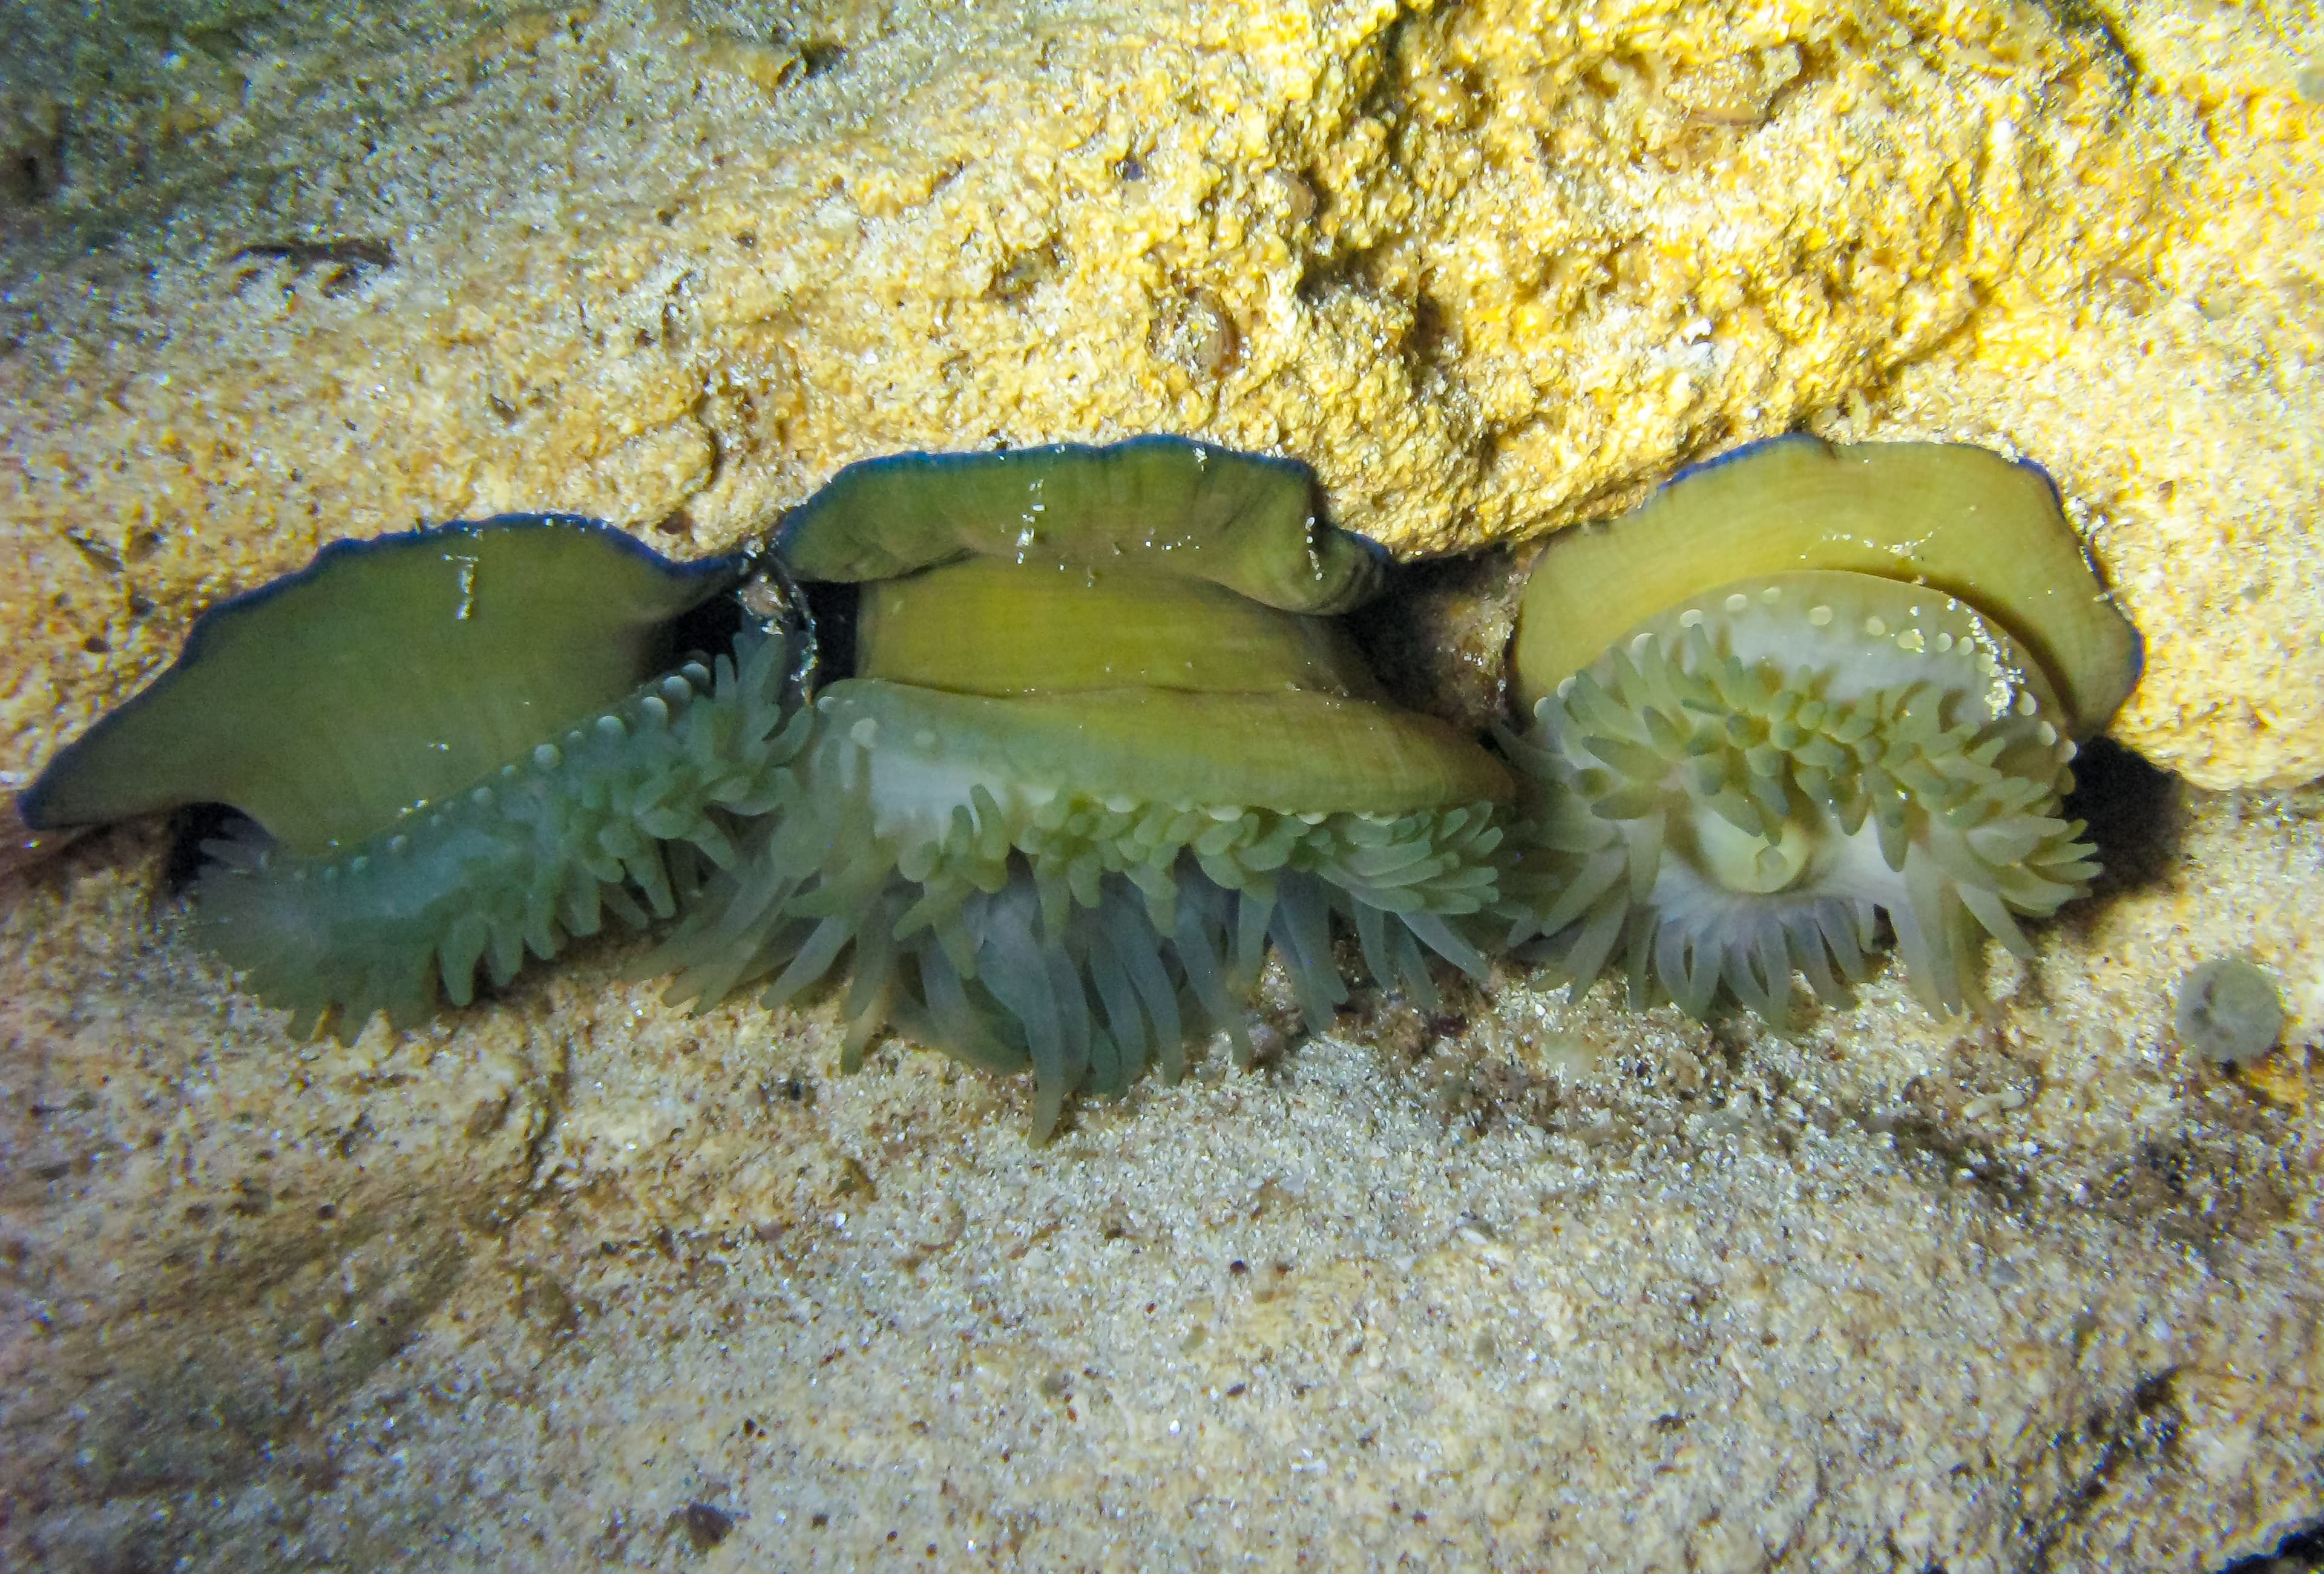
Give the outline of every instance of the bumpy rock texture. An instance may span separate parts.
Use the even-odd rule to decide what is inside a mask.
[[[2,1545],[26,1566],[522,1566],[850,1563],[879,1551],[1029,1565],[1396,1557],[1613,1566],[2211,1567],[2324,1514],[2319,1182],[2310,1056],[2324,1018],[2324,806],[2312,789],[2212,796],[2094,759],[2114,875],[1980,1025],[1933,1025],[1889,981],[1786,1042],[1540,997],[1520,974],[1432,1021],[1378,999],[1260,1075],[1144,1092],[1041,1155],[1017,1137],[1021,1090],[899,1054],[835,1083],[825,1017],[728,1009],[692,1023],[615,984],[610,948],[412,1038],[300,1047],[183,946],[151,833],[97,837],[7,894],[0,923]],[[2050,467],[2149,645],[2149,675],[2116,735],[2203,787],[2283,787],[2324,771],[2324,549],[2318,541],[2324,37],[2291,8],[2055,5],[1037,7],[936,14],[866,4],[315,8],[158,1],[15,8],[0,67],[0,760],[14,782],[170,656],[202,603],[299,564],[321,539],[515,507],[585,510],[704,550],[756,530],[844,461],[885,450],[1183,430],[1311,458],[1341,520],[1412,556],[1517,540],[1619,506],[1689,456],[1802,423],[1838,437],[1950,437],[2023,448]],[[2167,1026],[2178,973],[2233,951],[2285,980],[2289,1048],[2232,1077],[2186,1055]]]

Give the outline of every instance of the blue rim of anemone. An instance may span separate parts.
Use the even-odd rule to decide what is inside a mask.
[[[1685,465],[1665,480],[1657,491],[1667,490],[1694,477],[1720,468],[1765,450],[1782,445],[1805,443],[1830,449],[1832,445],[1811,433],[1794,431],[1753,440],[1738,446]]]
[[[806,500],[785,511],[771,538],[774,552],[786,556],[798,533],[827,510],[859,474],[899,470],[926,472],[932,477],[968,470],[1008,467],[1017,464],[1100,458],[1126,451],[1150,448],[1175,448],[1223,456],[1235,460],[1284,470],[1303,481],[1315,504],[1315,523],[1362,545],[1378,562],[1390,563],[1391,556],[1379,541],[1362,533],[1331,522],[1323,505],[1322,486],[1311,465],[1290,456],[1260,454],[1201,439],[1167,433],[1147,433],[1110,443],[1058,442],[1021,447],[937,451],[911,451],[862,459],[845,465]]]
[[[1667,478],[1657,490],[1664,490],[1778,445],[1803,442],[1816,444],[1828,449],[1840,446],[1809,432],[1794,431],[1754,440],[1719,454],[1686,464]],[[1972,447],[1993,453],[2039,478],[2048,491],[2054,505],[2063,509],[2062,492],[2055,478],[2041,464],[2025,455],[2007,456],[1977,444],[1951,443],[1945,446]]]
[[[2020,455],[2011,458],[2010,462],[2018,467],[2029,472],[2040,479],[2047,488],[2053,504],[2062,511],[2063,508],[2062,492],[2053,475],[2029,456]]]
[[[404,549],[435,539],[473,538],[489,530],[558,527],[601,536],[676,580],[737,578],[748,568],[749,552],[736,552],[702,559],[678,560],[666,557],[628,531],[594,517],[563,512],[523,513],[511,511],[475,520],[456,520],[367,538],[336,539],[323,546],[305,566],[206,606],[195,618],[177,657],[131,696],[97,720],[81,735],[51,756],[33,782],[14,796],[18,815],[29,830],[64,829],[42,824],[41,808],[62,767],[116,721],[166,690],[179,673],[189,669],[205,658],[214,635],[214,621],[263,603],[305,584],[343,558]],[[699,600],[706,600],[719,588],[712,584]]]

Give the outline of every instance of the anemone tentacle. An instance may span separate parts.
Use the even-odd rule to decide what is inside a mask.
[[[1809,572],[1718,586],[1653,620],[1537,704],[1532,727],[1501,744],[1530,783],[1503,892],[1521,915],[1508,939],[1554,958],[1578,991],[1609,965],[1622,967],[1640,995],[1655,986],[1699,1017],[1723,989],[1781,1029],[1795,968],[1829,1000],[1863,979],[1877,909],[1887,914],[1914,991],[1934,1009],[1982,1004],[1973,965],[1980,930],[2023,956],[2030,948],[2013,914],[2045,915],[2084,891],[2098,865],[2080,823],[2062,815],[2073,752],[2043,680],[2005,634],[1952,599],[1858,574]]]
[[[1034,1073],[1033,1137],[1046,1141],[1074,1091],[1120,1094],[1149,1067],[1176,1079],[1191,1031],[1221,1030],[1248,1061],[1247,998],[1273,944],[1306,1023],[1322,1029],[1350,992],[1333,955],[1336,932],[1351,928],[1373,977],[1432,1002],[1431,953],[1481,977],[1480,930],[1499,924],[1499,868],[1510,774],[1476,739],[1391,702],[1338,615],[1379,589],[1385,555],[1323,521],[1312,473],[1292,463],[1160,437],[1120,445],[900,458],[851,466],[786,520],[775,550],[801,579],[855,585],[852,668],[814,699],[815,740],[779,787],[783,808],[752,831],[740,861],[711,877],[695,908],[639,971],[678,971],[667,999],[702,1009],[753,983],[777,1005],[843,967],[851,970],[841,1067],[853,1070],[881,1026],[988,1068]]]
[[[496,987],[510,980],[528,953],[548,959],[569,938],[596,933],[607,909],[633,927],[675,913],[695,865],[733,866],[741,828],[776,809],[783,768],[807,740],[806,713],[785,705],[786,641],[752,630],[710,669],[696,662],[645,686],[594,721],[571,728],[466,790],[409,812],[383,833],[327,857],[298,857],[251,828],[204,845],[214,860],[199,879],[196,933],[269,1002],[292,1010],[294,1033],[309,1035],[327,1013],[341,1038],[351,1038],[378,1009],[397,1027],[412,1026],[435,1010],[438,989],[456,1005],[469,1002],[480,964]]]
[[[814,743],[783,773],[783,811],[750,826],[740,858],[713,874],[689,916],[635,971],[679,973],[665,998],[702,1010],[771,975],[761,999],[781,1005],[853,959],[843,1069],[855,1069],[871,1034],[883,1025],[991,1070],[1035,1073],[1034,1137],[1051,1134],[1068,1094],[1120,1095],[1150,1067],[1170,1082],[1181,1076],[1189,1030],[1223,1031],[1244,1063],[1252,1053],[1241,1003],[1272,942],[1310,1028],[1324,1027],[1349,990],[1331,951],[1334,918],[1354,928],[1373,976],[1434,1004],[1425,952],[1482,977],[1483,954],[1462,929],[1495,905],[1500,805],[1481,802],[1409,814],[1288,813],[1235,805],[1148,803],[1059,787],[935,777],[943,745],[865,729],[827,692]]]

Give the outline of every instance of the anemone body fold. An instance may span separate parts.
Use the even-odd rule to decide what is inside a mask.
[[[1305,468],[1168,438],[1124,445],[880,463],[844,474],[785,526],[781,549],[800,572],[860,582],[854,672],[816,696],[812,741],[788,773],[781,813],[752,824],[734,864],[710,876],[698,906],[640,971],[679,971],[669,998],[703,1008],[756,982],[778,1003],[847,965],[845,1066],[882,1026],[989,1069],[1033,1072],[1035,1138],[1047,1138],[1071,1094],[1119,1095],[1149,1070],[1175,1080],[1193,1035],[1219,1031],[1248,1059],[1247,997],[1272,943],[1309,1028],[1324,1029],[1349,990],[1333,953],[1334,934],[1351,930],[1379,981],[1433,1001],[1429,954],[1482,976],[1481,939],[1496,904],[1508,774],[1488,752],[1440,722],[1390,705],[1333,614],[1370,593],[1378,560],[1370,546],[1321,525]]]
[[[704,868],[732,862],[737,855],[733,828],[761,811],[770,779],[804,740],[806,729],[782,702],[785,645],[780,639],[748,632],[700,685],[685,674],[655,680],[595,720],[540,744],[527,759],[401,819],[366,841],[327,855],[300,857],[253,830],[205,844],[213,860],[197,882],[196,938],[244,973],[247,988],[293,1014],[293,1032],[309,1034],[324,1019],[348,1039],[378,1010],[396,1027],[417,1026],[445,999],[467,1005],[480,968],[494,987],[507,984],[527,956],[548,960],[571,938],[596,934],[608,912],[632,927],[672,916]]]
[[[769,808],[773,769],[804,735],[783,728],[795,708],[781,633],[749,629],[714,671],[696,660],[671,667],[676,621],[733,587],[746,567],[740,557],[673,563],[614,528],[573,515],[510,515],[327,546],[308,566],[203,612],[175,664],[54,758],[18,803],[28,825],[72,825],[198,804],[224,805],[244,817],[205,847],[211,860],[196,881],[194,934],[305,1036],[325,1022],[348,1039],[381,1009],[400,1027],[473,996],[479,970],[496,985],[613,916],[634,925],[672,914],[704,867],[734,858],[733,827]]]

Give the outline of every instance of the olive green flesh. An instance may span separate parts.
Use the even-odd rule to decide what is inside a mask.
[[[291,853],[311,857],[373,836],[413,805],[461,789],[577,719],[618,704],[660,664],[669,621],[720,589],[724,578],[655,563],[608,531],[561,521],[530,521],[370,544],[323,559],[304,577],[206,614],[180,662],[60,756],[35,790],[42,826],[103,822],[194,803],[226,803],[250,815]]]
[[[1604,526],[1566,530],[1545,544],[1531,572],[1512,643],[1512,692],[1522,714],[1629,629],[1665,608],[1727,582],[1794,570],[1848,570],[1919,584],[1959,597],[1997,622],[2038,661],[2062,701],[2075,737],[2100,732],[2135,683],[2140,659],[2136,632],[2113,604],[2040,475],[1985,449],[1954,444],[1879,444],[1838,446],[1796,438],[1779,442],[1677,481],[1636,511]]]
[[[958,693],[1000,695],[1143,686],[1195,691],[1265,693],[1295,689],[1377,698],[1378,686],[1347,633],[1331,620],[1271,608],[1207,581],[1184,579],[1138,563],[1099,568],[1020,566],[1001,559],[978,558],[864,585],[858,613],[856,675]]]
[[[971,557],[992,557],[1027,565],[1106,566],[1134,559],[1175,575],[1206,580],[1279,609],[1323,614],[1348,611],[1377,593],[1383,570],[1372,548],[1318,519],[1312,476],[1303,465],[1180,440],[1146,438],[1103,447],[1065,446],[987,454],[908,456],[853,465],[791,515],[781,532],[779,549],[801,579],[857,582],[883,579]]]
[[[1260,695],[1136,688],[1010,697],[958,695],[874,680],[849,679],[831,685],[816,701],[822,726],[872,750],[874,772],[893,773],[894,790],[874,778],[874,798],[893,805],[917,798],[936,806],[968,801],[973,785],[983,785],[1004,805],[1069,792],[1104,801],[1298,813],[1400,814],[1510,798],[1514,786],[1505,768],[1483,749],[1436,719],[1361,700],[1303,690]]]

